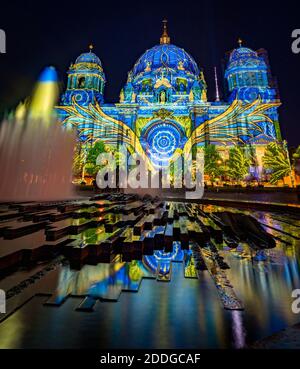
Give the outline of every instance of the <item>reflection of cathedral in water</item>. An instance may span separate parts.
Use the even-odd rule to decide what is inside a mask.
[[[166,253],[162,251],[155,251],[153,255],[143,256],[142,260],[134,260],[130,262],[100,263],[96,266],[84,265],[80,271],[73,270],[67,265],[62,268],[59,278],[57,289],[57,298],[62,301],[69,295],[78,296],[87,295],[96,298],[104,298],[109,295],[112,296],[117,295],[123,291],[138,291],[142,278],[151,278],[164,280],[169,277],[172,262],[183,262],[184,256],[184,251],[182,251],[179,242],[174,242],[172,252]],[[191,251],[185,251],[187,255]]]
[[[104,100],[104,89],[106,80],[101,61],[92,51],[81,54],[69,68],[67,87],[62,96],[59,112],[64,124],[76,126],[83,150],[87,151],[97,139],[112,145],[123,143],[145,153],[154,165],[165,165],[177,153],[184,149],[188,142],[193,146],[201,146],[209,143],[217,145],[223,156],[227,157],[229,145],[243,144],[257,154],[257,160],[261,165],[261,158],[265,147],[270,141],[281,140],[277,109],[280,104],[275,80],[270,71],[267,53],[264,49],[254,51],[239,44],[237,48],[227,53],[224,63],[224,86],[223,101],[220,101],[217,73],[215,68],[215,82],[216,96],[215,101],[207,102],[207,86],[203,71],[186,51],[170,43],[170,38],[167,32],[166,21],[164,21],[163,31],[159,44],[146,51],[135,63],[120,94],[119,103],[107,104]]]

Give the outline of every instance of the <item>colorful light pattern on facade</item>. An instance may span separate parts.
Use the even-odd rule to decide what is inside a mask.
[[[104,87],[106,81],[100,59],[91,51],[80,55],[68,71],[68,84],[58,109],[63,124],[75,126],[83,148],[88,149],[96,140],[101,140],[108,144],[116,145],[126,143],[129,149],[137,151],[145,157],[150,166],[166,165],[179,151],[189,152],[194,145],[200,146],[208,144],[214,144],[225,147],[238,144],[252,146],[254,153],[259,146],[259,151],[270,142],[281,140],[277,110],[280,104],[268,65],[259,53],[240,45],[230,53],[224,76],[229,94],[224,93],[223,101],[207,102],[207,87],[202,69],[198,67],[195,61],[187,52],[170,43],[165,22],[160,44],[148,50],[139,58],[128,75],[127,82],[121,91],[119,104],[106,104],[103,97]]]

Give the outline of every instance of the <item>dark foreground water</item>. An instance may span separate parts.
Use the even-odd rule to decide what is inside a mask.
[[[124,264],[119,264],[112,268],[105,264],[94,266],[85,266],[79,271],[73,271],[67,266],[63,267],[58,276],[57,285],[61,295],[68,293],[78,297],[69,297],[64,304],[59,307],[43,306],[46,297],[36,296],[0,325],[0,348],[191,348],[240,348],[290,325],[300,321],[300,314],[294,314],[291,309],[293,289],[300,288],[300,242],[286,233],[299,237],[300,221],[287,216],[252,212],[263,223],[279,230],[267,229],[288,243],[278,242],[277,247],[266,254],[267,260],[258,262],[251,259],[251,251],[247,245],[240,245],[239,251],[230,251],[220,245],[221,253],[231,268],[226,273],[237,295],[244,305],[245,311],[228,311],[223,308],[215,285],[208,272],[202,272],[199,279],[184,278],[184,265],[180,262],[173,262],[171,282],[159,282],[154,279],[143,279],[138,292],[122,292],[118,302],[98,302],[93,313],[74,311],[81,300],[80,295],[84,295],[88,290],[92,296],[129,278],[133,284],[141,270],[135,265],[123,272]]]

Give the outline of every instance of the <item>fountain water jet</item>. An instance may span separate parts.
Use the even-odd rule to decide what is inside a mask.
[[[0,201],[53,201],[74,198],[75,196],[72,190],[72,164],[76,139],[74,132],[63,128],[60,122],[56,120],[53,109],[58,97],[57,73],[53,67],[48,67],[42,73],[37,84],[28,109],[23,109],[24,114],[16,116],[15,119],[2,121],[0,128],[0,171],[1,175],[0,190]]]

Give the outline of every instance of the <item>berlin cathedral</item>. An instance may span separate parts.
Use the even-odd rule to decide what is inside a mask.
[[[278,109],[280,102],[276,79],[271,72],[267,52],[263,48],[255,51],[243,46],[240,39],[238,47],[226,53],[223,64],[222,81],[218,80],[215,67],[215,101],[207,101],[207,86],[204,73],[190,54],[182,48],[172,44],[167,29],[167,22],[163,20],[163,29],[159,44],[145,51],[129,71],[127,81],[120,93],[119,101],[113,104],[106,104],[104,97],[106,78],[100,59],[92,50],[92,44],[89,52],[81,54],[70,67],[67,73],[67,85],[57,109],[63,124],[76,127],[79,142],[83,151],[87,151],[98,139],[109,145],[126,144],[128,148],[144,154],[151,162],[154,167],[162,167],[168,164],[177,152],[181,153],[192,147],[200,148],[209,144],[215,145],[225,161],[228,156],[229,148],[233,145],[241,145],[255,156],[257,165],[249,170],[258,178],[263,169],[262,158],[266,146],[273,141],[282,141],[278,117]],[[219,93],[219,81],[224,87],[221,100]]]

